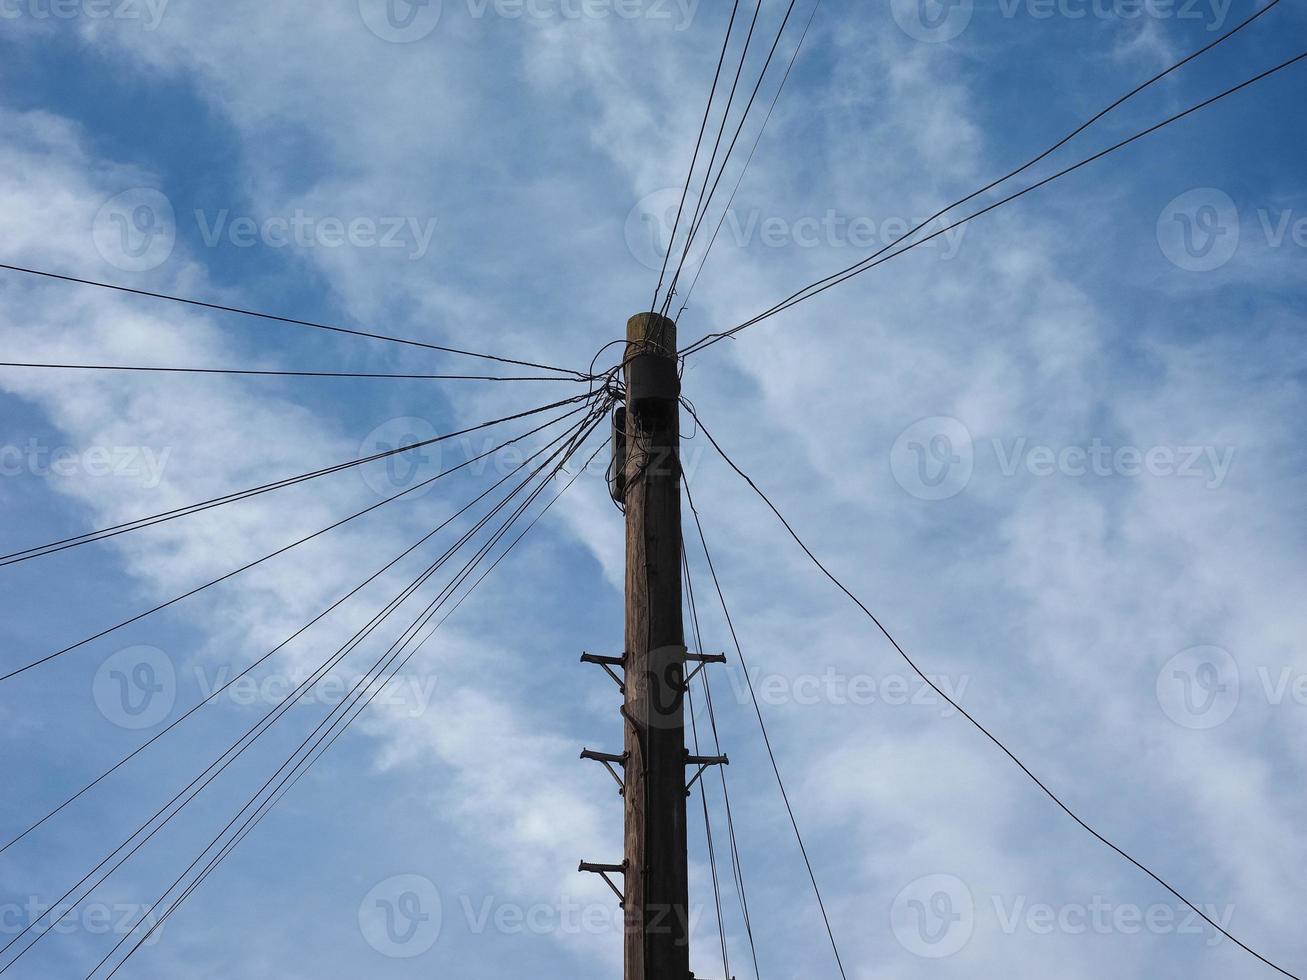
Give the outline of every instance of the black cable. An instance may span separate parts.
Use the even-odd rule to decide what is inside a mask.
[[[1024,164],[966,196],[946,206],[867,258],[831,276],[812,284],[790,298],[794,298],[807,290],[820,286],[878,257],[886,251],[911,237],[945,214],[1011,179],[1037,164],[1068,143],[1098,121],[1133,97],[1241,31],[1278,4],[1282,0],[1272,0],[1229,31],[1140,84],[1088,119],[1058,141]]]
[[[815,566],[867,616],[914,672],[952,707],[1005,754],[1037,787],[1080,827],[1101,843],[1153,880],[1224,936],[1263,964],[1294,980],[1301,980],[1296,975],[1272,962],[1238,939],[1156,873],[1092,828],[1039,779],[1010,749],[929,677],[905,651],[876,615],[822,563],[763,491],[724,451],[700,419],[699,424],[719,455],[749,486],[760,497]]]
[[[778,104],[821,5],[821,0],[816,0],[804,29],[799,39],[748,156],[716,227],[713,235],[701,259],[694,279],[685,294],[684,301],[675,319],[679,320],[686,308],[701,276],[709,256],[719,236],[758,149],[763,136]]]
[[[798,0],[790,0],[787,10],[750,97],[731,142],[723,158],[716,178],[702,205],[702,211],[690,230],[682,257],[669,288],[662,312],[664,316],[668,311],[691,247],[707,214],[712,199],[715,195],[727,168],[732,154],[747,122],[748,116],[757,98],[796,4]]]
[[[1,269],[64,282],[90,286],[138,296],[164,300],[209,310],[231,313],[281,323],[388,342],[513,365],[551,371],[583,378],[580,372],[548,365],[391,336],[218,304],[167,294],[66,275],[4,263],[0,263]]]
[[[1063,170],[1043,179],[925,237],[912,242],[888,255],[883,253],[901,242],[902,237],[846,270],[806,287],[762,314],[725,332],[708,334],[681,352],[683,357],[703,349],[821,293],[964,224],[1073,172],[1295,64],[1307,57],[1306,51],[1284,62],[1135,134]]]
[[[829,940],[841,977],[847,979],[833,931],[813,868],[786,789],[752,682],[748,675],[747,663],[726,602],[706,540],[699,514],[693,500],[687,478],[684,483],[686,494],[709,569],[737,655],[740,659],[741,670],[748,681],[748,687],[770,761],[774,773],[812,885]]]
[[[283,554],[438,481],[573,415],[586,410],[583,406],[545,424],[507,441],[492,449],[441,472],[406,489],[244,565],[123,621],[0,676],[0,684],[65,655],[172,606]]]
[[[717,157],[746,62],[748,53],[761,12],[762,0],[757,0],[754,14],[744,40],[731,89],[723,111],[718,133],[704,175],[703,187],[694,209],[687,232],[685,251],[688,252],[692,239],[692,234],[703,203],[702,195],[707,189]],[[675,290],[675,275],[663,305],[666,306]],[[675,240],[674,236],[669,241],[668,255],[670,256]],[[678,271],[685,258],[684,253],[678,262]],[[688,194],[689,181],[685,187]],[[655,295],[655,305],[657,305],[657,295]],[[659,286],[661,290],[661,276]]]
[[[212,872],[225,856],[239,844],[280,800],[305,774],[308,770],[331,746],[343,732],[398,673],[398,668],[364,703],[347,722],[334,733],[317,753],[290,781],[279,788],[275,800],[269,797],[270,802],[265,802],[252,823],[246,825],[230,843],[224,847],[224,851],[187,889],[156,924],[154,928],[161,928],[164,922],[182,901],[192,893]],[[580,476],[579,472],[553,498],[514,540],[478,578],[422,640],[418,644],[419,649],[425,645],[462,604],[539,521]],[[602,450],[602,445],[590,458],[582,472]]]
[[[256,496],[431,445],[510,421],[516,420],[587,400],[591,395],[583,394],[564,399],[539,408],[494,420],[434,438],[266,484],[135,520],[0,556],[0,568],[133,531],[208,510],[212,508]]]
[[[542,447],[472,501],[426,534],[422,538],[350,591],[337,599],[319,614],[272,649],[255,660],[167,726],[16,836],[0,847],[0,855],[22,840],[115,772],[187,720],[202,708],[213,701],[332,612],[396,565],[534,461],[537,457],[571,435],[570,429]],[[556,424],[561,418],[547,424]]]
[[[213,847],[250,808],[290,765],[292,768],[285,778],[289,779],[303,761],[295,761],[308,745],[310,753],[326,738],[340,719],[344,717],[395,661],[421,629],[423,624],[447,599],[453,587],[453,583],[445,586],[413,623],[408,626],[371,668],[360,677],[339,704],[332,707],[327,714],[255,793],[250,799],[201,852],[155,903],[143,912],[141,921],[146,921],[158,906]],[[125,933],[110,951],[88,974],[88,980],[122,945],[133,934],[134,929]],[[472,561],[485,553],[482,549]]]
[[[17,362],[0,362],[0,367],[12,368],[151,373],[168,373],[241,376],[347,379],[442,380],[498,382],[523,381],[576,382],[585,383],[591,380],[583,377],[565,378],[550,376],[495,376],[473,375],[333,372],[169,367]]]
[[[343,718],[362,700],[362,705],[333,735],[332,731],[339,720],[333,721],[308,749],[303,758],[296,762],[263,804],[259,804],[245,823],[165,912],[146,932],[107,976],[106,980],[115,976],[125,963],[154,934],[189,895],[215,870],[217,866],[280,799],[284,793],[330,746],[335,740],[394,678],[467,597],[525,536],[580,475],[584,467],[563,488],[481,576],[434,629],[405,655],[388,677],[363,701],[363,697],[391,666],[407,646],[464,581],[539,495],[570,458],[572,454],[592,433],[602,415],[597,420],[564,457],[551,475],[544,480],[495,534],[464,567],[456,577],[426,609],[412,631],[406,630],[408,638],[403,641],[389,660],[364,687],[362,677],[351,693],[353,704],[348,703],[339,717]],[[236,822],[259,798],[323,727],[321,723],[240,811],[163,894],[160,898],[141,918],[143,923],[213,847],[218,844]],[[132,934],[133,930],[122,937],[114,947],[88,975],[88,980]]]
[[[540,466],[464,535],[334,654],[201,773],[54,903],[45,915],[57,909],[90,878],[194,787],[195,791],[107,872],[72,906],[67,909],[0,969],[0,975],[6,971],[43,938],[97,887],[136,853],[252,745],[296,703],[426,582],[436,571],[524,489],[546,467],[546,463]],[[0,948],[1,956],[43,919],[44,915],[30,923]]]
[[[711,875],[723,966],[723,977],[732,978],[718,871],[714,838],[708,804],[706,780],[700,780],[699,789],[702,805],[708,858]],[[682,567],[686,586],[686,595],[697,651],[701,654],[706,652],[702,637],[691,582],[690,568],[683,535],[681,539]],[[686,693],[690,715],[694,755],[701,756],[701,752],[696,712],[692,685],[686,685]],[[716,741],[715,755],[722,756],[720,742]],[[749,930],[751,949],[752,945],[751,929]],[[755,976],[757,971],[755,954]],[[703,673],[706,681],[706,669]],[[724,766],[717,767],[724,771]]]
[[[719,59],[689,169],[678,207],[674,224],[670,234],[660,276],[650,308],[650,312],[655,312],[683,212],[684,206],[693,177],[721,74],[739,7],[740,0],[734,0],[733,6]]]

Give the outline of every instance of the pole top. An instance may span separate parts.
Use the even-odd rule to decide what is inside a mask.
[[[644,312],[630,318],[627,327],[627,342],[652,348],[667,356],[675,356],[677,351],[677,327],[675,322],[668,318],[655,313]]]

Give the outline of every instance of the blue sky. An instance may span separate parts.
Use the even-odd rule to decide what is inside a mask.
[[[1301,594],[1307,211],[1299,114],[1307,86],[1301,65],[687,361],[684,388],[717,438],[927,669],[1095,826],[1292,972],[1307,960],[1297,918],[1307,846],[1300,822],[1307,667]],[[728,14],[726,3],[684,0],[397,3],[393,24],[380,0],[295,4],[0,0],[0,261],[582,369],[653,293],[650,257],[688,162]],[[621,968],[612,896],[575,865],[619,858],[622,812],[610,778],[576,755],[617,744],[616,690],[576,662],[581,650],[612,650],[621,634],[621,521],[597,476],[585,476],[410,664],[399,696],[365,714],[118,976],[153,977],[608,977]],[[686,444],[687,470],[851,978],[1275,976],[1188,917],[1172,897],[1086,836],[945,704],[923,694],[882,636],[830,587],[701,437]],[[826,0],[680,325],[683,342],[739,323],[1030,157],[1116,97],[1252,13],[1240,0],[1152,4],[966,0],[950,5]],[[415,434],[449,431],[575,394],[574,385],[82,375],[0,369],[3,553],[348,459]],[[6,762],[0,836],[8,839],[374,572],[507,471],[464,473],[0,686]],[[374,466],[2,570],[0,667],[12,670],[379,501],[412,476]],[[386,372],[463,372],[467,360],[23,277],[0,272],[0,336],[10,360]],[[416,555],[261,668],[266,685],[209,707],[0,859],[0,946],[260,717],[280,683],[331,653],[423,566]],[[837,975],[734,657],[713,679],[762,976],[805,978]],[[117,924],[152,901],[318,720],[323,703],[295,713],[10,972],[14,978],[84,976],[120,937]],[[1297,53],[1307,16],[1290,2],[1116,112],[1036,171],[1042,176]],[[695,974],[721,977],[701,821],[692,822]],[[145,664],[164,688],[145,715],[123,714],[113,682]],[[725,909],[734,975],[753,975],[733,888]],[[708,648],[730,644],[693,548]],[[478,434],[426,455],[424,475],[492,446]],[[392,942],[376,912],[401,899],[414,915],[409,943]],[[768,39],[786,5],[763,0]]]

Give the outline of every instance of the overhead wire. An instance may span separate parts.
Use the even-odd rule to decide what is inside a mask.
[[[697,219],[692,225],[676,273],[670,285],[661,311],[665,316],[669,309],[690,250],[721,182],[735,148],[747,122],[749,114],[757,98],[798,0],[790,0],[786,12],[740,120],[729,146],[724,156],[711,189],[703,200]]]
[[[147,527],[199,513],[221,506],[285,488],[429,446],[501,424],[521,419],[587,400],[592,396],[587,393],[560,400],[538,408],[499,418],[450,433],[320,469],[130,521],[0,556],[0,567],[31,560]]]
[[[816,568],[865,614],[915,674],[993,744],[1029,778],[1031,782],[1079,827],[1163,888],[1226,938],[1257,960],[1292,980],[1300,978],[1248,946],[1158,874],[1094,829],[1040,779],[1012,750],[934,681],[905,650],[880,619],[818,558],[768,496],[757,484],[723,449],[700,418],[699,424],[706,437],[723,460],[761,499]]]
[[[437,380],[491,382],[553,382],[588,383],[591,379],[583,377],[565,377],[538,375],[528,376],[502,376],[446,374],[387,373],[306,371],[182,367],[20,362],[0,362],[0,368],[139,373],[190,374],[204,375],[333,379]]]
[[[455,578],[427,608],[411,628],[395,643],[385,659],[387,663],[374,673],[371,679],[361,678],[347,699],[339,718],[328,723],[326,718],[301,744],[282,767],[262,786],[242,809],[210,843],[183,873],[170,885],[157,902],[144,913],[136,928],[148,921],[153,912],[185,878],[211,849],[217,846],[241,817],[254,805],[254,812],[194,880],[150,927],[105,979],[112,978],[176,910],[185,899],[198,887],[280,799],[289,788],[330,746],[338,737],[421,649],[448,616],[419,642],[400,660],[405,648],[465,581],[535,500],[576,450],[591,435],[601,419],[600,414],[583,436],[574,440],[571,448],[558,463],[552,474],[539,484],[488,542],[468,562]],[[463,596],[459,604],[466,598],[522,539],[557,500],[579,477],[586,467],[582,467],[503,553],[496,560]],[[103,966],[133,933],[135,929],[124,934],[113,948],[88,975],[88,980]],[[281,781],[268,796],[265,805],[256,803],[263,794],[284,771]],[[346,717],[361,700],[362,704],[352,716]],[[307,745],[309,749],[298,762],[294,762]],[[364,695],[375,685],[375,691],[364,701]],[[336,728],[339,719],[345,719],[344,724]],[[390,676],[381,680],[387,670],[391,671]]]
[[[719,59],[687,176],[682,192],[675,219],[669,238],[659,278],[649,312],[655,311],[674,245],[688,192],[693,178],[707,125],[721,75],[741,0],[734,0],[733,6]]]
[[[716,849],[708,805],[707,780],[700,780],[699,786],[705,826],[707,848],[723,964],[723,977],[732,977],[717,862]],[[734,843],[735,839],[732,817],[728,806],[727,817],[733,874],[744,917],[746,932],[754,962],[755,977],[758,976],[756,949],[754,945],[751,926],[743,893],[743,886]],[[697,652],[706,653],[699,621],[692,583],[690,567],[683,534],[681,540],[682,565],[686,588],[686,598]],[[701,755],[697,718],[692,685],[687,685],[687,695],[695,755]],[[720,757],[723,753],[713,717],[712,730],[715,754]],[[711,718],[712,708],[706,670],[701,672],[708,701],[708,708]],[[719,771],[725,792],[725,767],[718,766]]]
[[[117,631],[173,606],[212,587],[228,581],[245,572],[371,513],[395,501],[424,488],[522,440],[585,410],[583,406],[465,461],[419,482],[399,492],[263,556],[129,618],[49,654],[0,675],[2,683],[84,647]]]
[[[752,681],[749,677],[747,664],[706,539],[699,513],[693,499],[688,479],[683,484],[713,584],[745,678],[770,762],[816,898],[819,910],[840,975],[847,980],[847,975],[819,885],[784,782]]]
[[[1228,40],[1278,5],[1282,0],[1271,0],[1230,30],[1139,84],[1093,115],[1060,139],[1028,161],[999,178],[944,207],[865,259],[806,288],[819,286],[870,261],[909,238],[949,212],[1017,176],[1041,162],[1123,104],[1194,60]]]
[[[337,666],[428,580],[462,547],[506,506],[549,464],[545,462],[524,480],[388,604],[335,653],[299,684],[201,773],[51,905],[46,912],[29,923],[0,948],[0,957],[56,909],[65,909],[59,916],[0,969],[0,975],[9,969],[77,907],[96,888],[135,854],[297,703],[328,673]],[[64,902],[143,832],[147,835],[103,875],[73,905],[65,907]],[[167,813],[187,792],[191,794],[174,811]],[[550,456],[555,457],[567,447],[562,447]],[[162,822],[149,829],[162,816]]]
[[[458,348],[274,314],[131,287],[1,262],[0,269],[67,283],[89,286],[131,295],[173,302],[212,311],[230,313],[273,322],[342,334],[501,363],[550,371],[582,378],[580,372],[565,368],[492,354],[472,351]]]
[[[720,341],[734,336],[746,329],[907,252],[1050,183],[1068,175],[1133,143],[1300,62],[1307,57],[1306,51],[1165,119],[1074,164],[989,205],[924,237],[898,248],[901,238],[845,270],[805,287],[761,314],[726,331],[707,334],[680,352],[682,357],[686,357]]]
[[[205,706],[211,703],[304,633],[407,557],[533,462],[541,455],[571,435],[570,429],[544,445],[471,501],[424,535],[412,545],[348,592],[336,599],[325,609],[273,648],[253,661],[153,736],[99,775],[0,847],[0,855],[21,841],[118,770],[177,728]],[[578,409],[566,418],[585,409]],[[556,424],[561,418],[547,424]]]
[[[692,234],[703,203],[703,194],[707,189],[730,115],[731,108],[734,101],[747,59],[748,53],[761,12],[762,0],[757,0],[754,13],[744,40],[733,82],[723,111],[718,133],[704,173],[703,189],[696,200],[694,210],[687,229],[686,252],[692,243]],[[663,305],[670,301],[675,289],[675,276]],[[668,249],[669,258],[675,245],[675,233],[669,238]],[[685,187],[685,194],[688,194],[693,172]],[[677,267],[686,260],[683,253]],[[657,294],[655,294],[655,305],[657,308]],[[661,291],[662,276],[658,287]]]
[[[700,260],[696,274],[685,294],[683,303],[676,317],[678,321],[687,307],[714,246],[719,236],[749,169],[803,47],[821,4],[821,0],[816,0],[764,119],[730,196],[722,212],[720,219]]]

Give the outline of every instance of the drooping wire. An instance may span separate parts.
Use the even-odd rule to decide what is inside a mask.
[[[339,649],[201,773],[54,903],[47,912],[32,921],[0,948],[1,956],[48,915],[61,908],[63,912],[0,969],[3,974],[63,920],[97,887],[135,854],[297,703],[328,673],[340,663],[449,560],[462,547],[507,506],[566,446],[551,454],[551,459],[537,468],[418,577]],[[101,877],[71,906],[63,906],[67,899],[162,816],[163,820]],[[190,796],[171,813],[166,812],[189,792]],[[578,430],[587,425],[584,419]]]
[[[427,608],[415,623],[392,647],[393,653],[388,652],[387,661],[364,685],[366,678],[361,678],[351,693],[352,703],[348,698],[342,703],[346,706],[339,716],[346,719],[343,726],[332,733],[339,719],[332,721],[323,731],[323,723],[293,752],[291,756],[201,853],[142,917],[141,922],[147,922],[155,909],[185,878],[210,850],[214,848],[252,805],[256,809],[237,830],[228,845],[224,846],[159,919],[155,921],[104,980],[110,980],[163,924],[180,905],[212,872],[285,792],[278,792],[289,788],[330,746],[335,740],[407,664],[448,617],[444,619],[393,666],[404,650],[455,592],[537,498],[548,484],[589,436],[602,418],[601,413],[584,435],[576,438],[551,475],[541,482],[497,532],[469,561],[455,578]],[[588,467],[588,461],[510,545],[461,598],[459,604],[476,588],[493,569],[525,536],[540,518]],[[305,745],[309,746],[302,759],[295,763],[269,795],[270,805],[265,809],[257,801],[282,772],[304,751]],[[87,976],[88,980],[104,965],[132,934],[135,930],[125,934],[114,947]],[[390,676],[377,686],[370,696],[363,700],[369,689],[381,679],[387,669],[391,671]],[[349,711],[361,701],[362,705],[352,716],[345,718]],[[309,745],[316,735],[316,741]]]
[[[755,978],[759,976],[756,950],[748,910],[725,777],[725,767],[719,767],[725,800],[731,863],[734,881],[741,908],[754,966]],[[712,828],[708,808],[706,780],[700,780],[700,786],[714,894],[723,960],[723,975],[731,978],[728,947]],[[681,541],[683,574],[686,586],[686,595],[697,652],[706,652],[698,615],[685,541],[682,534]],[[715,755],[722,756],[722,752],[711,697],[711,691],[706,670],[701,672],[714,742]],[[700,754],[697,714],[694,707],[693,687],[687,689],[695,754]]]
[[[262,564],[373,512],[391,503],[428,486],[569,417],[585,411],[585,405],[545,424],[513,438],[489,450],[424,480],[398,493],[384,499],[261,557],[94,634],[1,675],[0,679],[2,683],[84,647],[117,631],[173,606]]]
[[[213,311],[231,313],[283,324],[303,327],[387,342],[501,363],[550,371],[582,378],[581,373],[574,370],[497,355],[477,352],[419,341],[274,314],[197,300],[184,297],[67,275],[0,262],[0,269],[67,283],[89,286],[147,298],[158,299]]]
[[[688,479],[683,483],[710,574],[740,663],[741,671],[748,682],[748,688],[770,762],[813,889],[840,975],[847,980],[847,976],[811,861],[791,804],[752,681],[749,677],[747,663],[709,549],[699,513],[693,499]]]
[[[746,329],[909,251],[1052,182],[1070,174],[1168,126],[1300,62],[1307,57],[1305,51],[1216,95],[1206,99],[1033,184],[1028,186],[928,235],[885,254],[903,241],[903,236],[848,269],[805,287],[763,313],[727,331],[707,334],[680,352],[682,357],[688,356]]]
[[[1041,792],[1082,829],[1137,869],[1141,871],[1237,946],[1265,965],[1294,980],[1301,979],[1246,945],[1155,872],[1094,829],[1065,803],[1005,744],[926,674],[908,654],[878,617],[818,558],[762,489],[726,453],[700,418],[699,423],[704,433],[722,459],[761,499],[816,568],[868,617],[913,672],[993,744],[1033,782]]]
[[[708,859],[714,896],[715,910],[722,956],[723,976],[732,977],[718,872],[712,823],[709,811],[705,781],[700,780],[698,790],[701,799]],[[695,756],[702,756],[692,685],[687,685],[686,693],[691,723],[693,752]],[[688,584],[689,569],[682,538],[682,570]],[[696,629],[696,649],[700,654],[705,652],[701,636]],[[692,622],[695,616],[691,605]]]
[[[712,236],[701,258],[694,278],[684,295],[684,301],[675,319],[679,320],[688,305],[713,248],[719,236],[753,160],[803,47],[821,4],[821,0],[816,1],[790,59],[785,72],[760,127],[754,142]]]
[[[541,455],[572,434],[570,430],[552,440],[520,463],[498,481],[367,578],[357,586],[338,598],[306,624],[298,629],[275,647],[252,662],[141,745],[114,764],[13,838],[0,847],[0,855],[21,841],[103,781],[215,700],[304,633],[399,563],[537,459]],[[505,443],[491,452],[507,447],[511,443]],[[569,417],[584,409],[578,409],[562,418]],[[561,418],[546,424],[556,424]]]
[[[443,374],[377,373],[273,370],[146,366],[18,362],[0,362],[0,368],[146,373],[187,374],[237,376],[330,379],[448,380],[454,381],[509,382],[519,381],[587,383],[591,380],[583,377],[533,376],[498,376]]]
[[[183,517],[287,487],[422,448],[511,421],[517,420],[590,399],[590,394],[581,394],[524,412],[496,419],[430,439],[298,475],[120,524],[0,556],[0,567],[23,562]]]
[[[734,0],[733,6],[723,44],[694,151],[673,226],[670,234],[660,275],[649,312],[655,312],[683,213],[684,206],[693,177],[721,74],[739,7],[740,0]],[[591,368],[593,374],[593,362]]]

